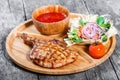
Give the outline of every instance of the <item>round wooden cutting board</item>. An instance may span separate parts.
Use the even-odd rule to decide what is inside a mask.
[[[95,59],[91,57],[88,53],[88,46],[84,46],[76,45],[71,46],[72,49],[79,51],[79,55],[80,54],[78,58],[75,62],[72,63],[59,68],[53,69],[44,68],[39,66],[35,64],[30,61],[28,55],[31,48],[28,45],[24,44],[23,40],[17,37],[16,38],[16,33],[19,32],[24,32],[37,34],[38,36],[41,35],[36,29],[33,24],[32,20],[29,20],[21,24],[14,28],[8,36],[6,42],[6,49],[8,53],[8,54],[13,61],[20,66],[26,69],[34,72],[46,74],[57,75],[68,74],[75,73],[87,70],[96,66],[100,64],[105,61],[105,60],[109,58],[109,57],[113,52],[115,48],[116,42],[116,37],[114,36],[111,37],[106,45],[106,53],[103,57],[99,59]],[[50,36],[46,36],[52,38],[56,38],[63,41],[64,36],[60,35],[54,35]],[[84,16],[86,15],[83,15],[75,13],[72,13],[70,14],[71,18],[79,17]]]

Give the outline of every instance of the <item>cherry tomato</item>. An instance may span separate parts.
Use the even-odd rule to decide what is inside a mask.
[[[89,53],[93,58],[98,59],[104,56],[105,54],[105,46],[101,43],[97,44],[93,44],[89,46]]]

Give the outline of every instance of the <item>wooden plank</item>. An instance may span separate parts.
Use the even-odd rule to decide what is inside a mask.
[[[87,71],[86,70],[86,75],[88,79],[89,80],[118,80],[113,69],[113,67],[112,67],[110,62],[109,59],[102,64],[94,68]]]
[[[119,42],[120,38],[120,34],[118,34],[117,39],[116,49],[115,50],[113,54],[110,58],[110,60],[117,75],[118,79],[120,79],[120,75],[119,77],[120,73],[120,40]]]
[[[110,58],[110,60],[108,60],[103,64],[102,64],[99,66],[95,68],[90,70],[90,72],[86,72],[86,75],[88,75],[88,79],[96,80],[118,80],[118,77],[120,80],[119,74],[120,76],[120,68],[119,63],[115,63],[120,61],[117,60],[119,60],[119,56],[116,54],[119,54],[118,50],[119,51],[118,47],[119,48],[120,47],[120,43],[118,41],[120,38],[118,37],[117,36],[117,46],[114,52],[113,53],[113,54]],[[111,15],[111,20],[112,18],[114,22],[117,29],[120,30],[120,28],[118,27],[120,24],[119,22],[120,18],[119,13],[120,5],[119,7],[120,1],[118,0],[114,1],[110,0],[91,0],[93,1],[84,0],[84,2],[90,13],[91,14],[97,14],[102,15],[107,14]],[[96,78],[94,79],[93,76],[94,78],[96,74]],[[89,74],[92,73],[94,74]]]
[[[27,17],[28,19],[32,17],[30,16],[32,12],[32,9],[33,10],[37,7],[33,2],[37,3],[39,7],[39,4],[43,5],[48,4],[50,4],[51,1],[44,1],[38,2],[40,1],[36,2],[38,1],[31,1],[27,0],[23,3],[26,3],[25,8],[27,8],[26,11]],[[71,6],[70,10],[71,9],[70,11],[74,11],[72,10],[73,5],[71,5],[72,4],[74,3],[70,3],[70,1],[73,2],[71,0],[67,1],[63,1],[61,0],[60,2],[61,4],[66,5],[66,4],[69,5],[70,4]],[[56,4],[60,3],[59,2],[60,1],[56,1],[57,3]],[[31,6],[29,5],[34,4],[34,6],[33,6],[29,7]],[[42,75],[44,76],[42,77],[46,77],[47,76]],[[51,76],[52,80],[53,78],[53,76]],[[76,76],[79,76],[77,73]],[[27,3],[29,2],[30,3],[32,3],[30,4]],[[77,13],[78,9],[77,11],[74,9]],[[92,2],[87,1],[90,3]],[[69,4],[67,4],[68,1]],[[86,80],[86,78],[83,79]],[[79,0],[78,2],[80,2]],[[83,3],[82,1],[81,3]],[[30,8],[31,10],[29,10]],[[82,13],[81,11],[80,13]],[[58,79],[57,77],[56,79]],[[76,2],[77,4],[77,1]],[[45,2],[45,3],[44,4],[44,2]],[[28,5],[28,6],[27,7],[27,5]],[[90,6],[91,6],[91,5],[90,4]],[[93,6],[93,5],[92,4],[92,6]],[[35,8],[35,6],[36,6],[36,7]],[[94,7],[95,7],[95,6],[94,5]],[[84,8],[83,7],[83,9],[84,9]],[[86,9],[85,10],[86,12]],[[80,11],[80,10],[79,9],[79,11]],[[84,13],[84,12],[83,11],[83,13]],[[118,18],[118,20],[119,20],[119,19]],[[111,68],[110,67],[110,69],[111,69]],[[91,71],[91,73],[92,73],[92,72]],[[82,74],[83,74],[83,73],[82,72]],[[87,74],[86,73],[86,75],[87,75]],[[48,77],[47,75],[48,78],[50,77]],[[100,79],[99,78],[99,80],[100,80]],[[113,78],[113,80],[114,80],[114,79]],[[116,78],[116,80],[117,80],[117,79]],[[47,79],[47,78],[46,78],[46,79]]]
[[[0,80],[34,80],[32,79],[37,80],[37,78],[36,74],[31,73],[27,71],[26,71],[23,69],[14,64],[8,56],[5,48],[5,41],[8,34],[11,30],[12,29],[22,21],[24,21],[23,5],[21,0],[9,0],[11,1],[5,0],[1,0],[0,3],[0,20],[1,18],[0,23],[1,28],[0,31]]]
[[[86,72],[83,72],[75,74],[65,75],[58,76],[46,75],[39,75],[39,80],[87,80],[85,73]]]
[[[17,1],[13,0],[8,0],[8,5],[9,9],[13,16],[16,22],[19,22],[16,24],[18,24],[24,21],[24,11],[23,2],[20,0]]]

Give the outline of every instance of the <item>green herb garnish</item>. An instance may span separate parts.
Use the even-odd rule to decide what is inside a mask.
[[[104,25],[105,20],[104,17],[99,16],[98,18],[97,16],[97,21],[96,19],[97,24],[101,26],[103,23]]]
[[[98,19],[96,21],[98,25],[102,27],[107,29],[108,30],[109,29],[111,25],[110,22],[105,22],[105,18],[100,16],[96,18]]]
[[[102,42],[108,41],[107,40],[107,36],[108,35],[104,34],[101,36]]]
[[[77,29],[73,29],[72,32],[69,33],[72,35],[77,35]]]
[[[82,39],[80,38],[74,38],[71,40],[77,43],[83,42],[82,41]]]
[[[69,36],[69,40],[73,40],[71,41],[78,43],[82,42],[82,39],[78,37],[78,30],[77,29],[73,29],[70,33]]]
[[[79,21],[81,25],[85,25],[89,22],[86,22],[81,19],[79,20],[81,21]]]

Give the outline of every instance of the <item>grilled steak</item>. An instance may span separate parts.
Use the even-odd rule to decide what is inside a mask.
[[[33,47],[29,54],[29,56],[32,61],[33,62],[38,65],[42,67],[51,68],[56,68],[61,67],[65,65],[73,62],[77,59],[78,53],[78,52],[72,50],[67,48],[65,44],[64,43],[60,41],[55,39],[51,40],[42,40],[35,38],[33,38],[35,37],[25,33],[20,33],[22,34],[19,34],[19,38],[20,36],[24,41],[28,42],[28,43],[33,45]]]

